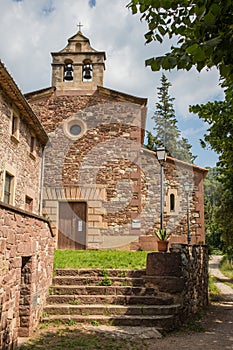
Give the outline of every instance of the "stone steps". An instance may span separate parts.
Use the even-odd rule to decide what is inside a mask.
[[[106,279],[106,277],[100,277],[95,275],[93,276],[58,276],[53,278],[53,284],[56,285],[97,285],[105,283]],[[126,286],[124,285],[131,286],[141,286],[143,283],[143,278],[133,277],[112,277],[107,277],[109,283],[111,283],[111,285]]]
[[[129,305],[133,304],[148,305],[170,305],[174,302],[172,297],[166,297],[154,295],[147,295],[146,297],[138,295],[103,295],[105,294],[99,295],[74,295],[70,294],[68,295],[50,295],[47,299],[48,304],[88,304],[108,304]]]
[[[131,270],[111,269],[104,269],[106,270],[100,269],[88,269],[82,268],[84,269],[56,269],[56,276],[82,276],[91,277],[95,276],[102,277],[106,276],[106,275],[110,277],[119,277],[138,278],[143,277],[145,274],[145,270]]]
[[[87,316],[79,315],[49,315],[48,317],[44,317],[42,322],[48,322],[55,323],[60,322],[66,324],[82,323],[103,325],[116,326],[128,326],[135,327],[139,326],[146,327],[155,327],[162,331],[168,331],[174,328],[174,319],[173,315],[166,315],[164,316],[160,315],[156,316],[152,315],[146,316],[130,315],[132,316],[126,315],[119,316],[115,315],[114,316],[94,315],[85,315]]]
[[[179,305],[174,304],[172,297],[168,296],[158,295],[154,288],[146,287],[144,281],[145,271],[141,270],[133,271],[129,270],[125,271],[109,269],[110,270],[92,269],[57,269],[56,275],[53,279],[53,284],[50,289],[50,295],[47,299],[47,305],[44,309],[44,322],[83,323],[106,325],[129,326],[139,326],[154,327],[168,331],[176,326],[176,316],[179,310]]]
[[[55,305],[47,305],[44,310],[47,313],[53,315],[88,315],[92,314],[99,315],[136,315],[140,316],[141,315],[169,315],[175,312],[177,312],[179,305],[171,304],[173,305],[165,305],[161,306],[157,305],[108,305],[100,304],[84,305],[86,304],[81,305],[59,304],[58,305],[54,304]]]
[[[91,295],[142,295],[140,296],[147,295],[154,295],[154,289],[152,288],[141,287],[123,286],[96,286],[86,285],[88,286],[82,285],[56,285],[51,287],[53,291],[53,294],[64,295],[86,295],[84,294]]]

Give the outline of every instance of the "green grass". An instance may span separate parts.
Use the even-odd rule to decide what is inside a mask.
[[[124,269],[122,270],[131,269],[146,269],[146,258],[148,252],[142,251],[133,252],[131,251],[116,251],[112,250],[100,251],[94,251],[89,250],[85,251],[73,250],[56,250],[54,258],[54,269],[61,268],[91,268],[112,269]]]
[[[225,276],[233,279],[233,267],[227,258],[228,257],[224,257],[220,265],[220,270]]]
[[[211,276],[209,276],[209,296],[211,301],[219,301],[220,299],[221,293],[220,291],[215,284],[215,283],[217,280],[216,281],[215,277]]]

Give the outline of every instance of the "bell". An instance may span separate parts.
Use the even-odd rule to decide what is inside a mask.
[[[67,70],[66,72],[65,70],[64,80],[67,81],[72,81],[73,79],[72,71]]]
[[[91,73],[92,69],[90,65],[85,65],[87,66],[84,66],[83,70],[84,72],[83,77],[85,80],[89,80],[93,78],[92,77]]]
[[[64,79],[65,81],[69,81],[73,80],[73,68],[72,64],[69,64],[65,65]]]

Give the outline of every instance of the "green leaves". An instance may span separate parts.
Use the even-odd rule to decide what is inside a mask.
[[[188,70],[194,65],[199,72],[205,66],[210,67],[215,66],[219,69],[222,79],[233,82],[233,56],[232,52],[233,40],[233,25],[232,25],[233,11],[232,0],[198,0],[194,1],[182,0],[132,0],[128,6],[135,14],[138,10],[142,15],[142,19],[148,23],[149,32],[145,36],[147,44],[152,42],[153,40],[163,44],[164,39],[167,35],[170,39],[175,36],[177,39],[177,48],[172,48],[162,57],[155,57],[154,60],[146,60],[146,66],[150,65],[153,71],[161,69],[169,70],[175,68]]]

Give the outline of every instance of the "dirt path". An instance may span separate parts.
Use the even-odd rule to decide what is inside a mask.
[[[212,350],[233,349],[233,289],[225,285],[220,281],[225,281],[228,279],[222,275],[218,268],[221,256],[214,256],[210,261],[209,267],[211,275],[216,276],[219,280],[218,287],[221,291],[222,299],[220,303],[212,303],[209,307],[204,317],[199,321],[189,325],[189,327],[179,331],[180,332],[170,334],[160,339],[155,329],[147,330],[143,331],[143,327],[137,334],[122,334],[120,337],[116,336],[117,331],[110,327],[101,333],[96,329],[85,328],[81,326],[73,328],[73,333],[63,331],[58,327],[54,329],[48,328],[39,332],[37,335],[36,347],[27,346],[23,349],[42,349],[46,350],[61,349],[65,350],[76,349],[84,349],[88,350],[105,349],[156,350],[174,350],[178,349],[201,350]],[[70,342],[87,335],[91,333],[97,342],[93,348],[89,345],[82,347],[76,346],[72,347]],[[62,348],[58,345],[56,346],[56,341],[60,342],[59,338],[63,332],[64,342]],[[146,335],[146,331],[151,334],[149,339],[143,339],[143,334]],[[124,343],[123,347],[118,346],[119,341]],[[104,347],[99,347],[101,343]]]
[[[233,303],[233,291],[231,287],[230,287],[223,283],[231,280],[230,279],[222,274],[218,267],[222,258],[222,256],[217,256],[217,255],[212,257],[209,263],[209,271],[211,275],[217,278],[218,278],[218,282],[215,283],[221,292],[221,297],[222,301],[231,302]]]

